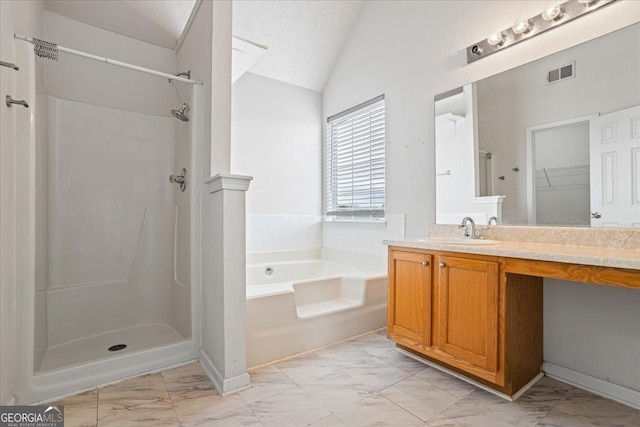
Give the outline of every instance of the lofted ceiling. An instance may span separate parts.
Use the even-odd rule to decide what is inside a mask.
[[[46,10],[100,28],[127,36],[174,50],[197,0],[93,0],[89,1],[71,0],[48,0],[44,2]]]
[[[264,1],[252,0],[235,0],[233,4],[233,35],[268,46],[268,51],[247,71],[317,91],[322,91],[359,15],[363,1],[332,1],[316,0],[298,1],[268,0]]]
[[[322,91],[337,59],[359,15],[364,0],[234,0],[233,5],[233,35],[267,46],[268,50],[247,71],[317,91]],[[195,4],[197,0],[46,0],[44,9],[81,22],[160,46],[175,49]]]

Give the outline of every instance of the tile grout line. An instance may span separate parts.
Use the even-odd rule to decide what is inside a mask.
[[[374,393],[380,397],[384,399],[390,403],[394,405],[404,412],[420,421],[424,424],[428,423],[427,422],[427,421],[422,420],[421,418],[416,415],[415,415],[395,402],[389,399],[383,395],[379,394],[379,392]]]
[[[428,366],[423,367],[425,368],[414,373],[409,375],[403,379],[396,382],[376,392],[380,396],[393,403],[401,409],[422,421],[426,424],[432,420],[426,421],[422,420],[419,416],[415,415],[406,409],[402,407],[394,401],[379,393],[391,387],[412,377],[415,377],[416,380],[423,382],[436,389],[452,397],[457,399],[455,402],[440,411],[434,411],[437,415],[441,415],[446,410],[453,407],[465,399],[468,396],[460,397],[449,392],[441,388],[436,385],[415,376],[426,369],[433,369]],[[402,370],[400,367],[395,367],[397,368]],[[379,358],[378,356],[373,356]]]
[[[554,410],[559,403],[565,401],[568,395],[572,389],[570,388],[563,393],[562,392],[562,397],[555,402],[552,406],[550,410],[546,412],[544,416],[540,418],[539,423],[536,425],[540,425],[544,419],[545,418]],[[563,412],[565,411],[560,411]]]
[[[161,372],[157,374],[159,374],[161,378],[166,391],[170,401],[177,421],[178,421],[178,425],[181,426],[182,425],[182,421],[181,421],[175,408],[175,406],[172,395],[169,391],[167,387],[165,379]]]
[[[238,394],[241,399],[249,410],[254,418],[264,427],[264,424],[263,424],[261,419],[257,416],[253,410],[250,405],[242,395],[242,392],[239,392]],[[282,373],[285,375],[286,375],[283,371]]]
[[[99,413],[100,397],[100,388],[98,387],[96,387],[96,421],[95,423],[96,427],[98,427],[99,421],[99,416],[98,418]]]
[[[310,423],[307,424],[310,425],[319,421],[331,415],[335,415],[333,411],[326,407],[314,397],[296,380],[290,377],[297,386],[306,393],[309,397],[310,398],[322,408],[328,411],[330,415],[325,415],[318,419]],[[288,376],[286,373],[282,371],[284,374]]]
[[[423,371],[421,369],[420,371],[410,374],[406,377],[375,392],[375,394],[385,399],[393,404],[405,412],[409,414],[422,422],[426,425],[429,421],[424,420],[410,411],[404,408],[394,401],[381,394],[381,392],[414,376],[419,372]],[[441,389],[435,385],[422,380],[419,378],[415,378],[424,382],[429,385],[438,389],[456,398],[459,397],[453,395],[446,391]],[[459,398],[456,402],[441,411],[435,412],[438,416],[445,410],[459,402],[463,398]],[[378,356],[374,356],[383,361],[385,360],[379,358]],[[397,367],[395,368],[402,370],[401,368]],[[388,362],[391,366],[395,366]]]
[[[465,398],[467,396],[461,397],[453,394],[446,390],[445,390],[430,382],[414,376],[418,373],[423,371],[424,369],[417,372],[409,375],[409,376],[380,390],[378,392],[383,391],[391,387],[412,377],[415,377],[416,380],[423,382],[454,398],[459,399],[454,403],[448,407],[452,406],[459,401]],[[429,367],[425,367],[425,369],[429,369]]]

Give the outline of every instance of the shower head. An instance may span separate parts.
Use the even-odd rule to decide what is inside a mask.
[[[184,102],[179,110],[171,110],[171,114],[178,119],[185,122],[189,121],[188,117],[185,115],[185,111],[188,109],[188,105]]]
[[[172,115],[180,120],[187,122],[189,118],[185,115],[185,111],[189,109],[188,104],[182,100],[180,96],[176,86],[173,80],[169,80],[170,84],[173,88],[177,98],[181,106],[179,110],[171,110]]]

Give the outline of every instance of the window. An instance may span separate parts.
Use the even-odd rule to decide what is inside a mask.
[[[327,119],[326,145],[326,216],[338,219],[352,218],[367,219],[380,219],[384,217],[385,194],[385,106],[384,95],[383,95]]]

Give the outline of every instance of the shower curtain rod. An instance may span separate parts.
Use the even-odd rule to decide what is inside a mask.
[[[151,69],[142,67],[127,63],[104,57],[94,55],[80,51],[57,45],[56,49],[60,51],[78,56],[105,63],[133,70],[166,78],[172,80],[192,84],[204,85],[201,81],[193,80]],[[32,37],[28,37],[14,32],[14,38],[36,44]]]

